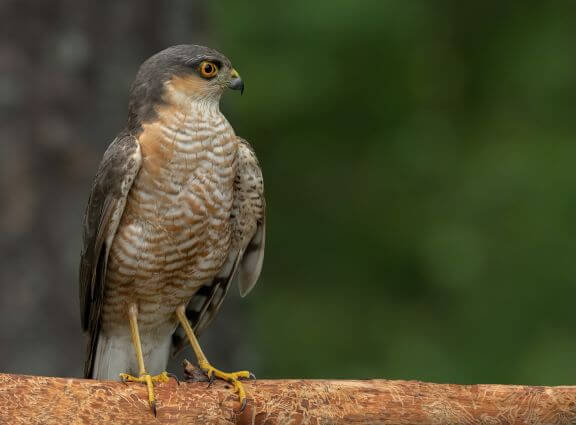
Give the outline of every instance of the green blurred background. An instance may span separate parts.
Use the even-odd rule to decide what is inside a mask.
[[[80,247],[81,217],[92,178],[103,151],[124,122],[128,87],[141,61],[170,44],[199,43],[214,46],[229,56],[247,84],[244,96],[227,95],[222,107],[239,134],[253,143],[263,167],[268,203],[268,238],[263,277],[248,298],[241,300],[234,289],[214,325],[202,339],[216,366],[229,369],[249,368],[262,378],[398,378],[460,383],[576,384],[576,318],[573,311],[576,294],[576,52],[576,4],[568,2],[515,2],[298,0],[275,3],[259,0],[250,2],[152,1],[55,2],[58,6],[38,6],[31,2],[4,1],[5,37],[0,52],[8,77],[0,85],[4,97],[0,164],[6,173],[0,190],[14,202],[0,205],[3,255],[0,276],[0,370],[7,372],[80,375],[83,349],[80,336],[75,278]],[[20,29],[41,27],[29,42]],[[19,69],[8,53],[30,59]]]

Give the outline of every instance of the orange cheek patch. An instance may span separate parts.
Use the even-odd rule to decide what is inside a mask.
[[[163,137],[161,128],[155,123],[143,124],[143,131],[139,138],[139,143],[141,148],[143,159],[143,168],[147,169],[152,175],[158,174],[163,165],[170,160],[171,152],[163,148]]]

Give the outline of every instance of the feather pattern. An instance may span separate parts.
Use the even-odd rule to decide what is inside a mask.
[[[255,285],[260,275],[263,263],[265,244],[265,204],[263,180],[262,172],[254,151],[247,141],[240,139],[239,155],[239,164],[236,182],[235,201],[235,208],[234,213],[236,221],[235,231],[240,250],[239,256],[240,260],[236,277],[241,296],[246,296]]]
[[[188,305],[191,323],[198,334],[210,323],[220,308],[232,281],[236,278],[242,295],[249,292],[260,275],[264,250],[265,222],[262,175],[255,154],[247,142],[237,137],[219,108],[219,99],[225,87],[241,88],[242,84],[227,58],[215,51],[201,46],[183,45],[170,48],[148,59],[141,67],[132,88],[129,105],[128,129],[122,132],[106,151],[94,182],[84,220],[84,241],[80,270],[80,298],[83,329],[90,335],[85,372],[86,378],[117,379],[120,372],[136,375],[140,372],[131,338],[128,309],[135,307],[144,363],[148,372],[154,374],[164,371],[172,342],[178,343],[178,321],[174,314],[178,306]],[[220,73],[213,79],[201,78],[197,73],[197,65],[208,56],[219,63]]]
[[[84,227],[83,246],[80,265],[80,298],[82,329],[89,332],[88,356],[85,365],[85,377],[91,377],[94,365],[94,359],[97,349],[98,338],[101,322],[101,315],[109,250],[125,206],[128,193],[141,166],[141,155],[139,146],[134,137],[128,132],[124,132],[115,139],[105,153],[96,175],[84,217]]]
[[[237,161],[237,170],[234,182],[234,200],[231,214],[232,226],[234,230],[232,246],[226,262],[213,280],[198,291],[188,304],[187,316],[196,334],[200,335],[203,331],[212,321],[219,310],[231,284],[236,281],[240,290],[241,295],[245,296],[254,286],[260,274],[263,262],[265,242],[265,204],[263,180],[262,173],[254,151],[246,140],[237,137],[238,144]],[[177,354],[187,343],[182,328],[179,327],[173,337],[173,355]]]

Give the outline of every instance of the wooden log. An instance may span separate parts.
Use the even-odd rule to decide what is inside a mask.
[[[148,406],[145,387],[140,384],[103,381],[0,374],[0,424],[40,424],[44,425],[101,424],[234,424],[283,425],[398,424],[411,425],[434,424],[450,425],[475,424],[576,424],[576,386],[547,387],[500,385],[459,385],[426,383],[413,381],[365,380],[261,380],[245,383],[250,398],[247,409],[241,414],[234,412],[238,407],[236,397],[225,382],[216,382],[208,389],[206,383],[183,383],[179,385],[174,381],[157,385],[158,417],[153,416]]]

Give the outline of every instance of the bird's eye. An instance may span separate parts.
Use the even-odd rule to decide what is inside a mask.
[[[200,75],[205,78],[210,78],[214,77],[217,73],[218,72],[218,68],[216,64],[212,62],[208,61],[202,61],[199,67]]]

